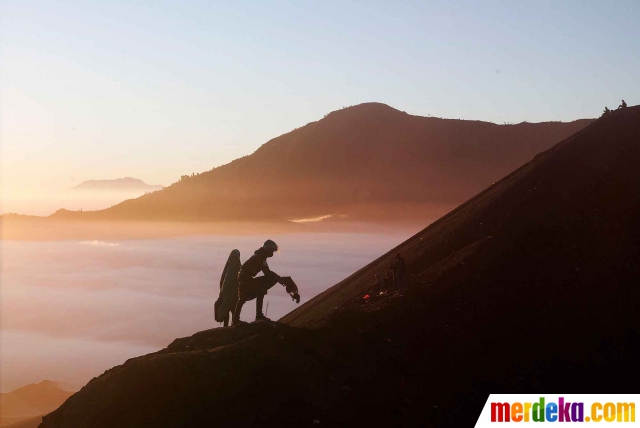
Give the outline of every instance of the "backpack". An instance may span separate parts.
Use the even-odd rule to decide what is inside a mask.
[[[227,280],[227,276],[231,276],[227,271],[233,256],[237,256],[239,266],[243,265],[240,260],[240,254],[238,250],[233,250],[230,255],[224,267],[220,284],[220,291],[219,296],[214,305],[214,317],[216,322],[224,322],[224,318],[226,315],[226,313],[221,313],[221,307],[223,307],[223,303],[225,303],[223,292],[224,286]],[[226,294],[227,299],[231,298],[228,291]],[[234,262],[233,269],[239,267]],[[222,312],[228,312],[228,310]]]
[[[223,301],[221,297],[219,297],[216,301],[214,305],[214,317],[216,322],[223,322],[224,320],[219,317],[219,309]]]

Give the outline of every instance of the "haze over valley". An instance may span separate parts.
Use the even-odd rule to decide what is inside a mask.
[[[295,276],[305,301],[344,278],[392,245],[396,245],[418,229],[401,232],[357,233],[254,236],[212,235],[193,237],[139,240],[72,240],[41,242],[4,241],[0,296],[2,360],[0,385],[3,392],[46,379],[54,379],[67,389],[76,390],[103,371],[129,358],[162,349],[176,337],[188,335],[193,331],[217,327],[213,316],[213,304],[218,295],[220,274],[230,250],[239,248],[243,262],[269,237],[277,240],[283,250],[270,262],[272,269]],[[277,319],[296,306],[279,286],[267,295],[269,317]],[[246,316],[251,317],[256,307],[247,303]]]
[[[163,186],[147,184],[141,180],[129,177],[110,180],[89,180],[64,188],[53,189],[44,191],[16,191],[6,185],[0,206],[0,214],[12,213],[36,216],[48,216],[61,209],[66,209],[76,211],[90,211],[108,208],[129,199],[134,199],[150,192],[161,190]]]

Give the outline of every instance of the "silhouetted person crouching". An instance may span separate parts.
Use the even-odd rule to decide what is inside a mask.
[[[623,109],[627,108],[627,102],[626,104],[625,100],[622,100],[621,105],[617,108],[619,109]]]
[[[298,304],[300,300],[297,287],[290,277],[282,277],[270,270],[266,260],[273,256],[274,252],[279,249],[275,242],[271,240],[267,240],[262,247],[255,251],[253,255],[243,264],[238,275],[238,301],[233,316],[233,325],[245,323],[240,320],[240,313],[245,302],[256,299],[256,321],[270,321],[264,315],[262,311],[264,297],[269,289],[279,282],[286,287],[286,290]],[[261,270],[264,275],[255,277]]]

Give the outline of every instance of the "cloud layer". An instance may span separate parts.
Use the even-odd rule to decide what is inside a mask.
[[[267,237],[202,236],[198,237],[113,242],[93,241],[26,242],[4,241],[2,249],[1,298],[2,344],[2,392],[46,378],[60,381],[77,388],[102,371],[131,357],[162,348],[176,338],[190,335],[197,331],[218,326],[213,319],[213,304],[218,295],[220,274],[230,251],[238,247],[244,262]],[[338,234],[272,235],[282,249],[270,262],[271,269],[281,274],[293,276],[300,288],[303,300],[307,300],[349,275],[407,237],[403,235]],[[268,316],[276,320],[296,306],[280,286],[275,286],[265,299],[269,304]],[[243,310],[243,318],[250,321],[255,315],[255,307],[250,301]]]

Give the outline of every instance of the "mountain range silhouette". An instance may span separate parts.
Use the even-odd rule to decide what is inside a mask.
[[[441,214],[461,203],[504,175],[528,161],[535,155],[588,125],[592,120],[580,120],[572,122],[523,123],[516,125],[499,125],[485,122],[413,116],[380,103],[367,103],[332,112],[323,118],[267,142],[252,154],[204,173],[188,176],[160,191],[123,202],[105,210],[90,212],[59,211],[51,217],[64,219],[135,220],[286,220],[341,214],[357,220],[391,220],[404,217],[423,218],[424,213],[434,209]],[[412,209],[398,209],[404,206]]]

